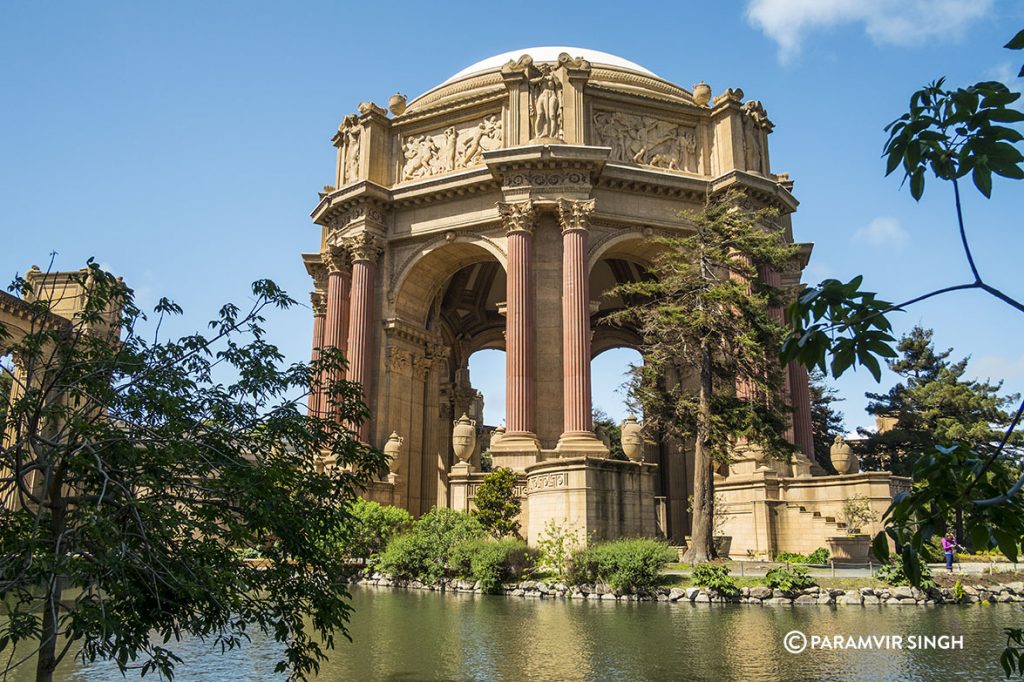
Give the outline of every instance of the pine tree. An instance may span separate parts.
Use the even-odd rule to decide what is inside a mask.
[[[780,398],[783,379],[778,357],[783,329],[773,310],[783,305],[783,292],[760,281],[759,269],[783,270],[793,256],[793,248],[785,244],[783,232],[777,227],[775,210],[749,208],[745,196],[733,191],[709,200],[702,212],[685,215],[693,224],[693,232],[685,237],[669,236],[658,240],[663,249],[653,261],[649,278],[619,286],[616,291],[628,305],[611,318],[619,324],[635,324],[641,336],[644,361],[631,386],[631,399],[642,407],[647,429],[679,443],[694,443],[694,486],[691,540],[684,560],[698,562],[713,558],[714,466],[727,462],[740,440],[780,457],[793,451],[786,439],[786,407]]]
[[[884,394],[866,393],[871,401],[866,408],[870,414],[894,420],[892,427],[875,432],[860,431],[867,438],[862,447],[862,463],[865,469],[874,470],[884,469],[900,475],[912,475],[914,464],[920,453],[930,451],[934,444],[948,445],[959,444],[969,447],[998,441],[1011,418],[1005,409],[1019,398],[1015,395],[1000,396],[1002,384],[964,378],[969,358],[951,362],[952,349],[935,352],[932,330],[917,326],[901,338],[898,347],[901,356],[889,362],[890,369],[904,379]]]
[[[828,471],[834,474],[834,469],[831,463],[830,450],[836,435],[845,434],[844,414],[833,407],[833,403],[842,402],[842,398],[837,397],[839,391],[826,384],[826,377],[820,370],[816,369],[810,372],[811,420],[814,445],[814,455],[820,465]]]

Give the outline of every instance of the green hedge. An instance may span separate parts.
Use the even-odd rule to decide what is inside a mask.
[[[569,581],[574,584],[592,584],[602,582],[617,590],[635,592],[652,590],[659,585],[661,573],[669,563],[677,558],[677,553],[664,543],[653,539],[637,538],[598,543],[574,552],[569,573]]]
[[[780,589],[784,591],[788,591],[804,589],[817,585],[814,580],[809,574],[807,569],[801,566],[782,567],[775,567],[767,572],[765,578],[765,583],[767,587]]]
[[[477,519],[468,514],[445,508],[434,508],[414,523],[411,531],[393,537],[375,563],[375,568],[396,578],[418,579],[426,583],[435,583],[458,574],[452,561],[457,547],[464,542],[484,537],[486,533]]]
[[[532,555],[525,541],[517,538],[504,538],[496,540],[488,538],[476,538],[461,542],[456,546],[451,559],[451,566],[457,577],[480,582],[483,590],[487,592],[497,591],[505,583],[519,580],[532,565]]]
[[[690,575],[695,585],[716,591],[728,595],[735,594],[738,590],[735,580],[730,574],[728,567],[706,563],[695,566]]]
[[[383,551],[393,537],[410,529],[413,523],[413,519],[409,512],[399,507],[382,505],[376,502],[359,499],[349,506],[350,521],[341,540],[341,549],[347,556],[369,560]]]

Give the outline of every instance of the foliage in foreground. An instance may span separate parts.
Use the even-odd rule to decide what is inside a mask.
[[[646,592],[655,589],[659,584],[661,573],[669,563],[677,558],[677,553],[664,542],[648,538],[637,538],[600,542],[578,550],[573,555],[569,578],[571,584],[588,584],[605,583],[617,590],[636,592]]]
[[[736,581],[731,575],[728,567],[709,563],[704,563],[694,567],[691,573],[691,578],[695,585],[716,591],[724,595],[730,595],[738,592]]]
[[[317,387],[319,376],[339,377],[345,361],[335,349],[325,349],[316,364],[283,366],[283,355],[265,338],[264,313],[295,305],[272,281],[255,282],[247,311],[228,303],[209,325],[211,332],[169,340],[159,338],[159,321],[182,310],[164,298],[157,307],[158,323],[148,328],[129,288],[91,262],[75,282],[83,288],[84,310],[70,323],[51,316],[64,293],[60,290],[37,291],[22,278],[12,286],[30,308],[28,335],[19,340],[0,327],[0,336],[20,364],[12,379],[19,390],[1,424],[9,435],[0,450],[0,598],[9,613],[0,623],[0,651],[9,667],[38,651],[36,679],[47,680],[68,651],[79,651],[81,660],[111,659],[124,672],[130,664],[169,677],[180,659],[163,644],[187,634],[233,649],[257,629],[280,642],[283,657],[276,669],[299,679],[317,671],[350,613],[343,560],[322,541],[341,532],[348,518],[345,506],[362,486],[387,471],[384,455],[363,445],[334,418],[309,416],[298,400]],[[348,424],[358,424],[367,414],[357,385],[331,379],[326,387],[332,409]],[[242,557],[255,550],[271,561],[264,571],[249,565]],[[335,457],[339,467],[319,471],[314,460],[318,452]]]
[[[521,508],[521,504],[515,490],[518,483],[518,477],[514,471],[508,468],[497,468],[486,475],[476,494],[475,503],[477,508],[474,513],[482,526],[496,538],[519,535],[520,525],[517,519]]]
[[[547,523],[536,544],[538,553],[536,564],[538,569],[542,572],[551,574],[556,580],[567,581],[572,562],[573,552],[585,545],[587,540],[581,530],[559,524],[552,520]]]
[[[935,584],[931,577],[931,572],[927,565],[922,563],[920,577],[913,581],[907,575],[902,557],[896,554],[878,568],[876,578],[892,586],[908,586],[913,585],[923,589],[934,588]]]

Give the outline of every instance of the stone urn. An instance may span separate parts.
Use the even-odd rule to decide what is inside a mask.
[[[453,422],[454,426],[452,434],[452,443],[454,452],[456,456],[460,461],[465,463],[469,461],[475,448],[476,442],[476,421],[470,418],[464,413],[461,417]]]
[[[383,451],[388,457],[389,469],[392,474],[397,474],[399,471],[401,460],[400,460],[403,448],[404,438],[393,432],[384,446]]]
[[[498,426],[492,431],[490,439],[490,448],[493,449],[495,445],[499,444],[505,433],[505,428],[502,426]]]
[[[706,106],[711,98],[711,87],[703,81],[702,81],[693,86],[693,102],[699,106]]]
[[[637,420],[636,416],[630,415],[620,424],[621,434],[621,444],[624,452],[630,461],[640,461],[643,455],[644,443],[642,435],[642,426]]]
[[[389,99],[388,104],[390,112],[395,116],[400,116],[406,111],[407,103],[406,97],[400,93],[394,93]]]
[[[837,435],[833,444],[830,449],[830,456],[832,463],[838,474],[853,474],[859,472],[859,459],[841,435]]]

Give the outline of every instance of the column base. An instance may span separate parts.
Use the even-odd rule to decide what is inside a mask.
[[[536,434],[529,432],[507,432],[502,437],[500,441],[491,448],[491,453],[511,452],[515,452],[519,453],[527,451],[540,452],[540,444]]]
[[[610,454],[607,446],[591,431],[581,431],[577,432],[566,432],[561,435],[557,444],[556,449],[561,457],[586,455],[596,457],[606,457]]]

